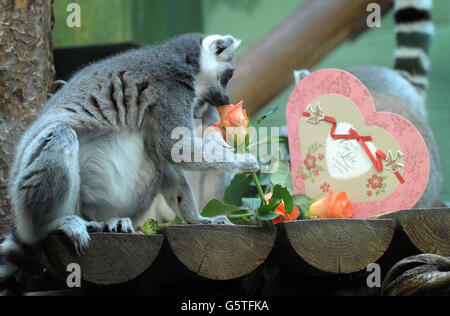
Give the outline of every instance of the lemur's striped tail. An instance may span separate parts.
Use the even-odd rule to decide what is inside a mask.
[[[431,20],[431,12],[433,4],[433,0],[396,0],[396,4],[395,8],[396,12],[395,18],[397,25],[397,47],[395,55],[395,64],[394,68],[398,71],[408,80],[414,85],[419,93],[424,97],[428,84],[427,74],[430,66],[428,53],[432,37],[434,33],[434,26]]]
[[[15,239],[12,233],[0,244],[0,296],[9,295],[21,295],[26,289],[33,278],[32,276],[36,271],[35,265],[30,261],[31,251],[27,246],[23,245]]]

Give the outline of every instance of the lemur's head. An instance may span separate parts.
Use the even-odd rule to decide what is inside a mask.
[[[232,77],[234,72],[233,63],[234,52],[239,46],[241,42],[230,35],[223,36],[219,35],[206,35],[197,33],[183,35],[168,42],[162,48],[171,52],[176,52],[176,56],[183,59],[177,60],[178,71],[176,80],[179,82],[185,80],[190,82],[184,82],[193,90],[195,98],[194,103],[194,117],[205,121],[212,124],[216,123],[218,119],[218,112],[209,110],[212,107],[216,107],[230,104],[227,88],[227,86]],[[180,77],[183,72],[189,73],[194,72],[192,76]]]
[[[231,104],[228,95],[227,86],[232,77],[234,72],[233,63],[234,52],[239,46],[241,42],[230,35],[223,36],[219,35],[211,35],[203,37],[201,44],[201,49],[199,59],[199,70],[194,85],[195,92],[200,104],[205,103],[216,107]]]

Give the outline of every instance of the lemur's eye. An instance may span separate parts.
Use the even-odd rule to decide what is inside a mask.
[[[229,82],[233,76],[234,72],[234,70],[232,69],[228,69],[222,74],[220,78],[220,82],[223,87],[226,87]]]

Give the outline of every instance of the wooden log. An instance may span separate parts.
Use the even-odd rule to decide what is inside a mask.
[[[313,67],[343,42],[357,33],[367,29],[366,21],[369,14],[367,7],[369,3],[380,3],[382,13],[387,12],[392,6],[393,0],[348,0],[332,1],[326,0],[320,1],[315,0],[307,2],[303,5],[278,26],[249,49],[237,59],[234,78],[230,83],[230,97],[232,102],[236,103],[245,99],[245,107],[251,114],[255,113],[273,98],[286,89],[293,81],[293,71],[297,69],[309,69]]]
[[[160,251],[163,241],[163,235],[124,234],[112,233],[92,233],[89,249],[83,256],[78,256],[74,250],[73,246],[69,240],[63,234],[53,235],[49,237],[44,246],[44,253],[47,262],[44,261],[44,266],[56,277],[61,280],[65,281],[69,272],[66,272],[67,266],[71,263],[76,263],[80,265],[81,273],[81,279],[89,285],[111,285],[123,283],[134,279],[150,268]]]
[[[399,262],[389,271],[382,284],[382,294],[388,296],[413,295],[450,295],[450,257],[446,258],[435,254],[423,254],[409,257]]]
[[[280,247],[279,251],[283,258],[283,262],[294,271],[301,274],[317,274],[324,273],[341,274],[357,272],[365,268],[371,263],[376,262],[388,248],[393,236],[395,228],[395,222],[391,220],[332,219],[331,219],[311,220],[287,222],[277,225],[280,233],[277,242]]]
[[[450,256],[450,208],[434,208],[432,209],[422,209],[404,210],[379,216],[380,219],[395,219],[397,226],[397,228],[403,231],[415,247],[423,253],[430,253],[445,256]]]
[[[168,245],[177,259],[181,263],[191,272],[204,278],[214,280],[229,280],[238,278],[248,274],[258,268],[265,260],[274,246],[276,235],[276,228],[272,228],[249,226],[211,225],[184,225],[180,226],[172,226],[165,228],[161,231],[166,237]]]

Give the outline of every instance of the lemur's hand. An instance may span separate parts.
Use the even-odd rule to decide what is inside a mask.
[[[236,164],[238,168],[238,170],[236,170],[236,173],[245,173],[258,172],[260,169],[260,167],[257,160],[253,155],[249,154],[236,154],[235,157],[237,162]]]
[[[211,225],[215,224],[216,225],[220,224],[227,225],[234,225],[228,218],[227,216],[219,216],[210,218],[201,217],[199,220],[200,223],[203,224]]]
[[[236,173],[245,173],[256,172],[260,170],[260,167],[257,160],[254,156],[250,154],[234,153],[231,146],[225,142],[222,136],[219,132],[214,131],[208,133],[207,139],[212,140],[217,143],[217,150],[216,154],[227,163],[227,167],[228,171]]]

